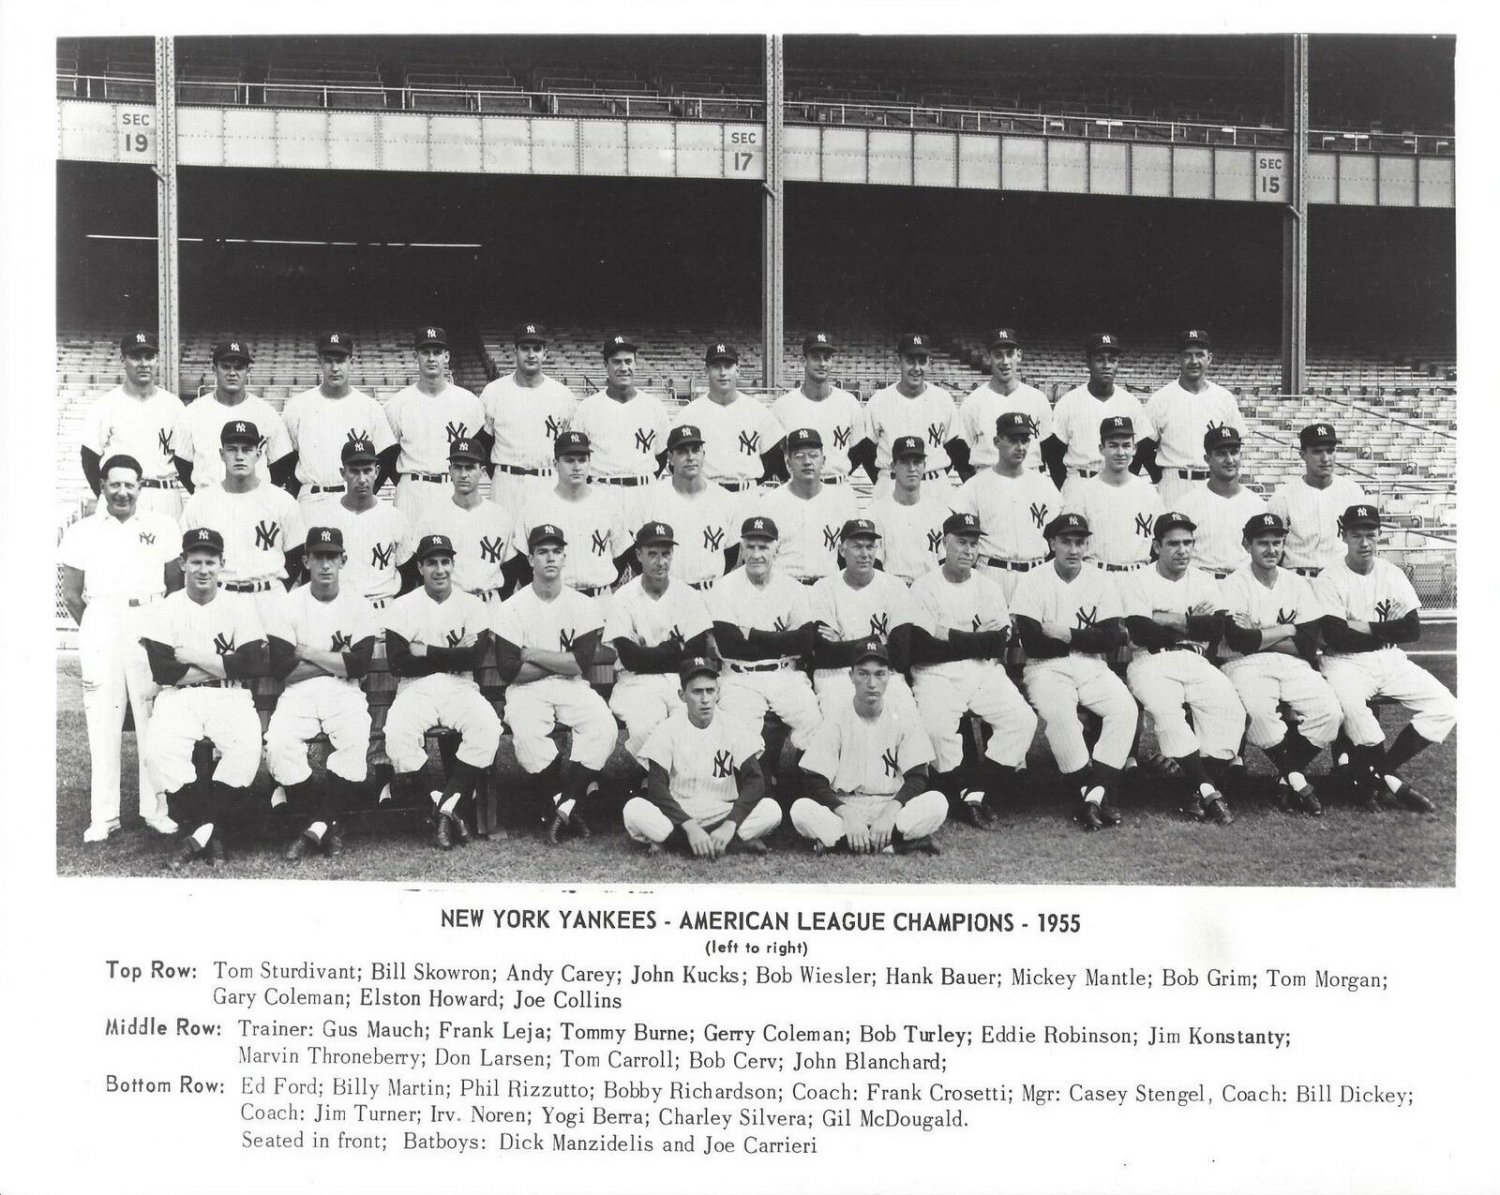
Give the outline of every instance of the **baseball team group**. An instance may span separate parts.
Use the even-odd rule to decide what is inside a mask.
[[[472,838],[476,792],[537,800],[551,842],[589,837],[602,771],[621,743],[633,769],[623,827],[643,852],[760,853],[785,816],[811,852],[933,853],[948,818],[984,831],[1020,785],[1039,725],[1082,829],[1118,826],[1122,774],[1149,766],[1191,819],[1227,826],[1248,743],[1274,766],[1282,809],[1321,814],[1308,768],[1325,748],[1365,809],[1435,810],[1400,770],[1455,726],[1454,696],[1402,650],[1421,635],[1420,601],[1404,572],[1380,556],[1381,511],[1339,467],[1337,429],[1319,422],[1300,431],[1304,473],[1265,500],[1241,482],[1243,422],[1232,394],[1211,380],[1212,342],[1202,329],[1179,336],[1178,378],[1144,399],[1115,381],[1124,348],[1112,332],[1084,344],[1088,380],[1052,402],[1022,380],[1023,342],[1010,327],[991,333],[992,375],[961,400],[929,381],[930,338],[901,336],[898,381],[863,400],[835,384],[838,343],[829,331],[804,338],[802,384],[768,403],[740,393],[734,345],[706,346],[707,392],[680,407],[635,386],[640,347],[621,333],[601,346],[607,386],[582,400],[547,373],[547,329],[528,322],[514,334],[514,365],[476,395],[451,381],[445,329],[425,326],[413,338],[418,379],[383,404],[352,385],[353,337],[334,330],[316,340],[320,383],[275,407],[250,391],[251,345],[231,336],[213,347],[214,389],[186,403],[159,386],[156,334],[134,329],[121,338],[123,382],[89,406],[79,455],[98,508],[69,527],[60,546],[65,604],[76,621],[92,777],[86,844],[103,842],[120,827],[122,730],[129,715],[138,738],[140,815],[173,842],[167,866],[225,862],[264,758],[291,861],[345,850],[341,817],[384,801],[430,806],[432,842],[446,851]],[[1389,745],[1372,704],[1378,697],[1404,705],[1411,717]],[[526,782],[507,784],[496,764],[505,734]],[[861,512],[850,481],[863,469],[875,496]],[[1141,751],[1142,712],[1154,726],[1157,754]],[[435,730],[448,746],[435,770],[427,746]]]

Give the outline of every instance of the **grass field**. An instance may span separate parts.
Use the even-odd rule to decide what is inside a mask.
[[[478,840],[444,855],[429,847],[422,817],[415,810],[356,815],[346,821],[348,849],[343,858],[287,864],[279,857],[291,834],[268,814],[244,832],[242,847],[221,872],[198,866],[185,873],[195,878],[573,883],[648,885],[678,882],[1104,884],[1316,886],[1425,886],[1454,884],[1456,805],[1456,735],[1415,761],[1406,775],[1439,804],[1439,814],[1427,817],[1394,810],[1374,815],[1355,810],[1336,782],[1318,783],[1327,812],[1321,820],[1281,814],[1271,805],[1272,775],[1258,752],[1250,751],[1253,780],[1250,792],[1229,795],[1237,819],[1229,828],[1187,822],[1176,813],[1177,794],[1160,791],[1155,778],[1130,779],[1121,800],[1126,822],[1118,829],[1085,835],[1074,824],[1043,742],[1034,743],[1029,764],[1034,790],[1004,809],[997,828],[987,834],[951,824],[940,834],[941,856],[814,858],[801,848],[787,824],[776,835],[770,857],[730,856],[711,863],[668,855],[647,860],[633,849],[620,826],[617,795],[595,812],[593,840],[552,848],[530,827],[504,841]],[[134,735],[126,735],[123,829],[103,845],[84,846],[80,838],[88,820],[88,759],[76,654],[59,655],[57,738],[57,849],[59,874],[79,876],[155,876],[171,850],[168,840],[148,830],[134,814]],[[1421,661],[1456,692],[1456,657],[1444,653]],[[1424,633],[1421,650],[1452,651],[1452,626],[1439,626]],[[253,791],[263,804],[270,786],[263,770]],[[1385,713],[1388,733],[1405,720],[1403,714]]]

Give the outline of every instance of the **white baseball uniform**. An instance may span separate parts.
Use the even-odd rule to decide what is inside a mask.
[[[1207,382],[1203,391],[1193,394],[1182,387],[1180,380],[1175,379],[1151,394],[1146,404],[1147,415],[1158,442],[1156,459],[1163,472],[1158,487],[1162,503],[1168,509],[1175,508],[1189,488],[1208,478],[1203,451],[1204,437],[1209,429],[1225,426],[1233,427],[1243,438],[1248,431],[1233,394],[1217,383]]]
[[[787,483],[779,487],[756,494],[754,504],[746,510],[747,516],[762,515],[775,520],[780,538],[776,570],[798,581],[813,581],[838,571],[839,535],[846,521],[858,517],[858,505],[849,486],[823,484],[812,498],[801,498]]]
[[[308,525],[320,525],[328,519],[327,508],[338,503],[346,489],[340,467],[342,446],[353,439],[370,440],[378,455],[396,443],[382,406],[369,394],[353,388],[341,398],[327,398],[317,386],[288,398],[282,413],[289,436],[298,455],[295,477],[301,485],[298,501]]]
[[[1070,497],[1072,490],[1081,480],[1095,475],[1101,470],[1100,427],[1104,419],[1119,416],[1132,418],[1135,435],[1140,440],[1154,435],[1150,418],[1144,405],[1133,393],[1117,383],[1110,397],[1102,400],[1095,397],[1085,384],[1068,391],[1059,398],[1053,410],[1053,434],[1067,445],[1064,462],[1068,475],[1062,488],[1065,498]]]
[[[1368,702],[1382,695],[1400,702],[1412,713],[1411,728],[1431,742],[1443,742],[1457,722],[1454,696],[1432,674],[1415,663],[1399,646],[1393,644],[1366,651],[1337,652],[1325,647],[1321,668],[1342,706],[1344,731],[1357,747],[1384,743],[1384,733]],[[1422,605],[1410,581],[1400,567],[1377,557],[1369,573],[1358,574],[1343,560],[1325,568],[1312,585],[1324,612],[1346,620],[1377,622],[1397,619]]]
[[[689,820],[710,831],[730,816],[739,800],[737,772],[744,763],[762,753],[764,746],[757,728],[717,715],[702,729],[691,723],[686,709],[678,709],[656,728],[641,749],[642,763],[660,765],[668,774],[670,796]],[[634,841],[663,843],[677,825],[667,813],[646,798],[636,797],[627,802],[622,814],[627,833]],[[743,842],[761,838],[781,825],[781,811],[773,799],[762,795],[737,825],[735,836]]]
[[[117,386],[96,399],[84,412],[80,444],[98,455],[101,466],[112,455],[123,454],[133,457],[143,468],[138,509],[177,518],[182,510],[182,491],[173,460],[185,408],[177,396],[156,386],[147,397],[139,398],[126,393],[123,386]]]
[[[958,409],[957,432],[970,446],[970,463],[977,471],[992,468],[999,456],[994,441],[999,416],[1013,411],[1026,415],[1031,424],[1032,432],[1024,467],[1030,471],[1044,468],[1039,444],[1053,434],[1052,407],[1045,395],[1034,387],[1020,382],[1008,396],[996,390],[991,379],[978,386],[964,398]]]
[[[739,528],[736,497],[714,482],[706,482],[701,489],[690,494],[678,490],[668,476],[640,489],[631,522],[638,528],[649,522],[663,522],[672,527],[678,542],[674,552],[672,575],[674,584],[686,584],[702,589],[710,588],[725,572],[725,551],[737,544]]]
[[[1150,559],[1155,521],[1162,508],[1156,489],[1146,478],[1127,473],[1123,485],[1111,485],[1102,474],[1079,481],[1063,501],[1063,513],[1080,513],[1087,519],[1091,533],[1087,545],[1087,559],[1111,572],[1124,572],[1143,567]]]
[[[926,445],[926,469],[923,480],[933,481],[946,476],[951,464],[945,445],[952,438],[956,409],[952,394],[940,387],[925,382],[923,392],[908,398],[896,383],[875,392],[868,401],[866,408],[870,436],[876,444],[876,464],[880,473],[878,493],[891,487],[890,473],[893,442],[901,436],[917,436]]]
[[[1044,733],[1060,771],[1067,776],[1082,770],[1091,762],[1077,710],[1080,704],[1103,718],[1103,727],[1092,757],[1103,765],[1122,769],[1129,754],[1138,719],[1137,707],[1124,683],[1107,666],[1104,655],[1070,650],[1067,654],[1051,658],[1027,658],[1022,681],[1028,699],[1043,721]],[[1053,563],[1022,575],[1010,604],[1012,616],[1065,625],[1080,631],[1108,619],[1124,617],[1124,610],[1113,575],[1085,566],[1072,581],[1063,580]]]
[[[536,387],[518,384],[512,371],[491,381],[480,394],[486,427],[495,440],[490,459],[495,466],[489,497],[513,512],[532,489],[550,488],[555,466],[554,445],[557,435],[569,428],[579,402],[568,387],[553,378],[544,376]]]
[[[192,464],[191,478],[195,491],[221,483],[226,474],[220,451],[222,430],[227,422],[252,421],[261,433],[261,455],[256,465],[256,475],[265,483],[271,482],[269,464],[284,457],[294,449],[280,413],[269,403],[258,395],[246,392],[240,402],[232,405],[220,402],[214,393],[204,393],[188,403],[184,410],[174,445],[174,454]]]
[[[127,702],[136,727],[139,811],[148,822],[162,820],[166,814],[165,802],[148,775],[143,746],[147,739],[156,691],[145,652],[140,646],[141,622],[149,607],[164,598],[164,566],[177,557],[181,538],[176,523],[165,515],[138,510],[126,521],[112,516],[102,501],[97,512],[68,526],[58,550],[60,563],[83,572],[84,610],[79,629],[79,656],[90,757],[90,825],[99,826],[118,824],[121,802],[121,737]]]
[[[555,725],[567,726],[572,732],[571,758],[577,765],[596,771],[603,768],[618,740],[616,724],[602,698],[584,678],[552,675],[529,681],[513,681],[506,688],[506,721],[511,731],[517,758],[524,771],[534,775],[545,770],[559,754],[551,735]],[[602,621],[596,601],[565,585],[553,599],[544,601],[530,584],[494,608],[493,628],[498,638],[515,648],[570,652],[577,640],[601,629]]]
[[[659,597],[647,593],[639,576],[614,592],[605,621],[604,641],[610,643],[622,638],[650,648],[672,642],[681,645],[713,627],[703,595],[674,578]],[[651,732],[675,710],[682,707],[676,670],[660,674],[635,674],[621,661],[608,708],[627,726],[627,750],[637,758]]]
[[[303,546],[307,534],[298,503],[285,490],[264,482],[245,492],[230,492],[220,484],[196,489],[183,508],[180,524],[183,532],[205,527],[218,531],[224,540],[224,560],[220,584],[268,580],[279,584],[288,578],[285,559],[287,551]]]
[[[799,388],[777,397],[771,410],[779,425],[781,438],[795,430],[812,428],[818,431],[824,451],[824,481],[847,481],[851,469],[848,453],[852,447],[870,436],[866,411],[855,394],[835,387],[825,399],[809,399]]]
[[[1013,768],[1022,765],[1036,729],[1038,719],[1009,678],[998,659],[974,659],[912,665],[912,689],[923,724],[930,739],[938,772],[952,772],[962,761],[961,719],[970,711],[984,720],[992,732],[985,754],[994,763]],[[962,582],[952,582],[940,568],[917,579],[911,589],[915,625],[945,641],[948,629],[979,631],[987,622],[1009,623],[1009,613],[1000,584],[976,570]]]
[[[1153,650],[1138,645],[1127,669],[1127,686],[1153,720],[1161,754],[1177,760],[1198,751],[1205,757],[1228,760],[1235,756],[1246,726],[1246,715],[1232,682],[1207,659],[1208,644],[1204,641],[1185,638],[1172,646]],[[1214,578],[1192,567],[1179,579],[1164,577],[1156,566],[1122,576],[1117,582],[1126,617],[1154,618],[1157,610],[1184,615],[1201,602],[1209,602],[1215,611],[1224,607]],[[1192,711],[1193,723],[1190,727],[1184,714],[1184,704]]]
[[[595,482],[634,478],[643,484],[659,473],[657,454],[665,451],[669,422],[667,405],[659,395],[640,391],[628,400],[618,401],[602,390],[583,400],[574,413],[570,429],[588,434],[591,447],[591,472]]]
[[[406,517],[391,503],[377,500],[373,507],[360,511],[351,510],[338,501],[319,512],[324,524],[342,531],[347,560],[340,577],[341,588],[360,594],[379,608],[401,591],[400,569],[413,555],[418,537]]]
[[[502,565],[512,554],[512,538],[515,528],[512,514],[496,504],[481,499],[472,507],[466,508],[457,504],[451,492],[446,499],[425,504],[419,515],[421,521],[414,529],[417,538],[434,533],[449,537],[454,549],[454,584],[487,602],[498,600],[503,583]]]
[[[1279,484],[1269,501],[1268,510],[1282,519],[1287,528],[1282,568],[1314,572],[1344,559],[1346,548],[1340,535],[1339,524],[1343,511],[1352,505],[1365,504],[1368,500],[1359,485],[1346,476],[1334,476],[1326,489],[1311,487],[1302,476]]]
[[[1025,470],[1014,479],[988,468],[972,476],[952,496],[953,511],[976,515],[981,525],[980,553],[982,567],[1000,584],[1008,601],[1012,599],[1019,578],[1043,562],[1049,550],[1042,530],[1062,509],[1062,496],[1046,474]]]
[[[423,522],[422,507],[441,503],[451,497],[448,451],[454,440],[475,438],[486,426],[485,411],[478,397],[464,387],[449,383],[435,394],[428,394],[416,384],[405,387],[389,400],[383,410],[400,450],[397,462],[398,475],[394,503],[415,525]]]
[[[1192,563],[1197,568],[1211,573],[1220,579],[1249,562],[1243,541],[1244,526],[1253,518],[1266,511],[1266,501],[1253,491],[1243,487],[1233,496],[1216,495],[1205,482],[1194,484],[1181,495],[1175,509],[1187,515],[1196,525]]]
[[[887,572],[909,583],[940,566],[945,552],[942,525],[952,512],[946,498],[939,498],[924,485],[915,504],[903,505],[897,501],[894,487],[878,496],[868,509],[867,517],[874,522],[881,537],[877,555]],[[943,486],[941,493],[951,497],[953,491]]]
[[[710,395],[699,396],[675,412],[671,423],[697,426],[704,439],[705,460],[704,476],[732,491],[751,489],[766,471],[760,454],[771,451],[782,437],[780,426],[769,407],[758,399],[737,394],[731,403],[720,403]]]
[[[812,586],[809,597],[808,614],[811,619],[821,621],[833,630],[841,642],[874,637],[885,643],[899,626],[915,622],[915,612],[910,593],[904,582],[882,571],[876,571],[868,583],[858,588],[851,586],[843,572],[833,573]],[[853,700],[854,687],[849,667],[817,668],[814,674],[814,686],[825,720],[831,711]],[[886,705],[902,715],[915,715],[916,707],[906,680],[893,670],[885,696]]]
[[[512,554],[525,554],[529,529],[548,522],[560,528],[567,539],[562,576],[563,583],[598,599],[605,596],[620,572],[614,562],[633,546],[629,501],[621,501],[622,491],[612,487],[588,485],[577,500],[563,497],[555,487],[537,487],[526,495],[516,521],[512,539]]]

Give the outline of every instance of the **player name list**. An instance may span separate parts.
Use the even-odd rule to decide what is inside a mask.
[[[1129,1109],[1222,1118],[1274,1105],[1302,1118],[1338,1107],[1397,1117],[1423,1098],[1417,1083],[1347,1062],[1351,1038],[1371,1031],[1398,981],[1387,974],[1257,958],[1231,968],[1147,955],[1121,965],[1118,948],[1091,950],[1089,925],[1076,914],[686,911],[665,906],[614,913],[563,909],[436,908],[431,948],[376,957],[268,957],[225,950],[99,959],[98,1086],[112,1108],[151,1122],[188,1101],[237,1150],[481,1156],[516,1151],[769,1156],[855,1152],[877,1137],[991,1133],[1056,1118],[1119,1115]]]

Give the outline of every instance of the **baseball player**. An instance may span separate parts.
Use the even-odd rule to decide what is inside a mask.
[[[616,724],[602,698],[585,680],[604,633],[598,602],[564,583],[567,541],[562,526],[543,523],[530,529],[527,536],[532,581],[493,609],[500,675],[506,681],[506,715],[518,760],[528,775],[537,776],[552,798],[554,813],[547,836],[555,844],[565,835],[588,837],[589,829],[578,806],[604,767],[617,741]],[[572,732],[571,766],[564,770],[551,732],[560,724]]]
[[[347,332],[333,331],[320,336],[317,346],[321,384],[288,398],[282,413],[295,453],[294,484],[304,521],[327,525],[331,517],[328,508],[337,504],[345,489],[341,468],[341,448],[349,440],[371,441],[381,462],[374,487],[377,494],[384,479],[395,472],[399,449],[382,408],[374,398],[350,385],[353,339]]]
[[[224,561],[224,540],[216,530],[202,527],[189,530],[181,537],[184,587],[152,606],[143,620],[141,641],[159,689],[143,747],[154,790],[165,793],[170,815],[185,832],[179,848],[166,865],[176,871],[202,854],[217,868],[225,863],[227,823],[245,804],[260,761],[261,727],[246,681],[266,674],[268,667],[267,638],[252,603],[221,592],[219,573]],[[206,791],[199,787],[193,758],[194,746],[202,738],[210,739],[220,756]]]
[[[605,622],[604,639],[615,648],[619,661],[618,677],[608,707],[625,725],[627,732],[626,748],[637,760],[650,733],[682,704],[676,674],[683,657],[713,655],[711,635],[712,622],[701,594],[671,577],[676,540],[672,526],[655,521],[642,526],[636,534],[636,551],[643,573],[614,592]]]
[[[449,499],[448,451],[456,440],[474,441],[486,428],[486,413],[477,395],[449,380],[450,349],[445,329],[429,325],[418,330],[414,337],[418,369],[417,381],[401,390],[388,401],[383,411],[398,445],[395,505],[420,529],[424,523],[423,508],[441,505]]]
[[[808,427],[790,430],[784,442],[790,479],[780,487],[755,495],[751,515],[772,519],[780,530],[777,570],[807,586],[839,570],[838,551],[840,529],[859,514],[855,498],[848,485],[826,483],[824,477],[826,466],[822,436],[816,429]]]
[[[930,453],[923,479],[931,482],[947,476],[950,467],[955,469],[954,483],[970,476],[967,442],[953,430],[956,408],[951,393],[924,380],[930,359],[930,338],[917,332],[901,336],[897,349],[900,362],[900,380],[872,394],[866,407],[870,436],[875,444],[874,470],[867,469],[874,480],[888,490],[893,444],[898,437],[914,435],[925,440]]]
[[[522,323],[515,334],[515,367],[510,373],[495,377],[481,392],[487,438],[491,441],[491,499],[509,511],[517,511],[532,489],[546,489],[553,468],[555,439],[569,427],[579,402],[567,386],[545,374],[547,334],[541,323]]]
[[[892,447],[891,488],[877,497],[868,512],[880,536],[879,557],[885,570],[909,584],[941,565],[943,557],[944,524],[950,512],[948,502],[924,491],[925,443],[915,435],[896,438]],[[944,493],[951,496],[952,491],[943,486]]]
[[[1049,476],[1026,467],[1034,436],[1029,415],[1019,412],[1006,412],[997,417],[994,440],[998,455],[993,467],[977,472],[952,495],[953,511],[975,515],[983,529],[979,547],[981,568],[999,583],[1007,601],[1011,600],[1022,575],[1042,565],[1049,549],[1042,531],[1062,509],[1062,498]]]
[[[934,837],[947,818],[947,802],[942,793],[929,789],[927,771],[933,759],[931,744],[916,720],[896,710],[884,698],[894,672],[886,645],[879,638],[868,638],[853,646],[846,699],[833,704],[801,762],[804,795],[791,807],[791,820],[798,833],[810,841],[817,856],[842,846],[852,853],[940,853]]]
[[[1250,519],[1266,510],[1265,500],[1240,483],[1241,465],[1241,433],[1231,425],[1207,429],[1203,439],[1208,478],[1206,482],[1190,486],[1181,496],[1180,509],[1195,525],[1195,540],[1192,552],[1193,565],[1221,580],[1246,563],[1247,558],[1243,544],[1243,528]]]
[[[1284,809],[1298,809],[1315,816],[1322,814],[1321,803],[1305,775],[1307,765],[1333,740],[1342,715],[1334,691],[1312,665],[1322,608],[1308,580],[1279,565],[1287,533],[1284,522],[1273,511],[1252,517],[1242,532],[1250,560],[1220,583],[1221,601],[1229,616],[1223,639],[1229,657],[1222,670],[1232,680],[1249,717],[1248,740],[1266,754],[1278,771],[1278,800]],[[1278,707],[1288,705],[1297,725],[1289,728]]]
[[[1434,676],[1414,663],[1398,644],[1416,642],[1420,636],[1420,601],[1404,571],[1379,556],[1380,514],[1372,504],[1356,504],[1344,510],[1341,522],[1346,558],[1325,568],[1312,585],[1324,612],[1322,627],[1325,647],[1321,668],[1343,707],[1343,731],[1351,743],[1350,758],[1361,803],[1373,812],[1387,793],[1412,811],[1435,812],[1435,805],[1395,771],[1428,747],[1445,740],[1457,721],[1455,697]],[[1368,702],[1381,696],[1398,700],[1413,716],[1389,748],[1385,747],[1383,729]]]
[[[951,514],[943,525],[944,559],[941,567],[915,580],[910,593],[915,610],[911,651],[914,698],[934,753],[932,787],[946,794],[964,821],[984,829],[994,820],[988,803],[1012,786],[1036,731],[1037,718],[1005,672],[1002,661],[1012,627],[1001,585],[976,569],[982,528],[976,515]],[[966,786],[959,775],[963,752],[961,724],[966,713],[978,715],[992,731],[985,752],[990,775]]]
[[[428,504],[419,511],[418,534],[443,536],[454,546],[453,584],[486,602],[499,601],[507,585],[502,569],[511,552],[511,540],[515,530],[514,513],[484,498],[480,488],[487,453],[480,441],[460,436],[446,449],[451,488],[445,500]]]
[[[1122,416],[1130,419],[1139,437],[1154,437],[1149,417],[1139,399],[1126,388],[1115,384],[1122,349],[1118,336],[1107,331],[1091,335],[1084,348],[1090,381],[1061,395],[1053,411],[1053,433],[1040,445],[1043,458],[1054,482],[1067,500],[1080,481],[1097,475],[1102,466],[1097,433],[1102,421],[1112,416]]]
[[[825,719],[849,699],[853,657],[871,637],[888,645],[888,654],[896,669],[884,691],[886,702],[899,717],[916,714],[909,686],[900,674],[907,667],[914,610],[906,583],[876,568],[878,531],[869,519],[850,519],[840,531],[840,542],[846,565],[842,571],[824,577],[812,587],[808,609],[810,618],[819,623],[815,655],[814,687]]]
[[[575,411],[571,427],[588,435],[592,450],[592,468],[595,483],[635,488],[649,484],[663,465],[668,427],[668,410],[659,397],[639,391],[634,384],[637,346],[629,337],[617,333],[605,342],[602,350],[608,382],[606,388],[583,400]]]
[[[818,433],[825,450],[822,479],[830,485],[848,482],[856,458],[866,460],[873,467],[874,443],[870,440],[865,409],[856,395],[835,385],[831,374],[835,346],[831,333],[814,331],[804,338],[802,345],[804,379],[800,387],[778,397],[770,408],[781,429],[780,437],[799,429],[810,428]],[[783,442],[782,453],[788,452]]]
[[[1142,465],[1157,482],[1158,493],[1164,509],[1181,505],[1184,495],[1199,482],[1208,481],[1209,473],[1201,464],[1199,447],[1208,431],[1217,428],[1231,428],[1240,436],[1246,435],[1246,426],[1231,392],[1206,377],[1213,362],[1211,339],[1206,331],[1194,329],[1183,332],[1178,341],[1178,377],[1152,394],[1145,405],[1152,434],[1141,438],[1139,455]]]
[[[672,569],[676,581],[707,591],[733,566],[737,545],[734,538],[736,497],[705,476],[705,439],[697,426],[685,423],[672,427],[667,440],[669,476],[641,489],[633,518],[637,524],[665,523],[675,528],[679,538]]]
[[[766,793],[761,767],[763,743],[758,732],[746,724],[714,715],[719,701],[719,664],[707,656],[685,659],[679,672],[681,706],[654,730],[641,752],[648,768],[647,795],[632,797],[622,809],[627,834],[650,854],[659,854],[664,847],[684,850],[699,858],[718,858],[733,846],[742,853],[765,855],[768,850],[763,838],[782,824],[781,808]]]
[[[1364,491],[1352,479],[1335,474],[1337,433],[1331,424],[1319,423],[1306,426],[1299,432],[1300,452],[1305,468],[1304,477],[1279,484],[1271,498],[1267,508],[1285,524],[1286,540],[1282,566],[1306,577],[1315,577],[1326,567],[1343,558],[1347,550],[1340,537],[1338,515],[1349,506],[1369,504]]]
[[[101,487],[101,462],[110,456],[127,455],[142,464],[140,507],[143,512],[160,513],[176,520],[182,509],[181,489],[173,460],[184,408],[177,396],[157,386],[158,342],[155,332],[136,329],[122,336],[120,350],[124,375],[121,384],[92,402],[83,418],[80,453],[82,470],[92,492],[98,497]]]
[[[221,430],[226,422],[243,420],[257,424],[264,436],[256,474],[264,481],[283,486],[292,473],[292,445],[280,413],[264,399],[248,390],[249,374],[253,359],[248,343],[234,337],[218,342],[212,349],[212,366],[215,377],[215,391],[195,397],[185,408],[173,447],[176,470],[189,495],[198,487],[216,484],[224,478],[224,467],[219,454]]]
[[[282,608],[281,624],[268,627],[270,669],[285,684],[265,735],[267,767],[283,801],[306,823],[284,854],[293,863],[317,851],[335,857],[343,851],[342,833],[337,820],[339,809],[354,806],[366,777],[371,732],[371,715],[358,681],[369,667],[379,629],[373,607],[356,592],[340,587],[340,575],[347,558],[338,528],[310,528],[304,548],[310,583],[293,591]],[[332,748],[326,761],[327,775],[321,786],[314,782],[307,755],[307,742],[320,733],[327,735]]]
[[[428,729],[437,725],[458,731],[461,739],[455,761],[439,789],[430,790],[435,812],[434,845],[446,851],[470,836],[458,807],[494,760],[501,732],[500,719],[481,693],[473,674],[484,658],[490,620],[483,602],[453,585],[454,545],[443,535],[424,535],[419,541],[415,553],[424,586],[396,599],[384,609],[385,639],[390,671],[401,680],[385,723],[386,747],[395,775],[393,785],[410,785],[428,762],[423,740]]]
[[[1161,512],[1160,500],[1151,482],[1128,471],[1136,451],[1135,430],[1131,417],[1115,415],[1103,419],[1099,430],[1101,469],[1094,477],[1079,480],[1064,496],[1063,511],[1082,514],[1091,529],[1087,560],[1108,572],[1131,572],[1149,564],[1155,520]]]
[[[1001,327],[990,334],[991,377],[979,385],[963,400],[958,412],[957,429],[970,448],[969,463],[976,472],[992,468],[1000,455],[993,440],[998,418],[1007,412],[1018,412],[1028,418],[1032,433],[1024,466],[1030,470],[1043,470],[1040,443],[1052,436],[1052,408],[1044,393],[1021,381],[1020,370],[1023,354],[1016,330]]]
[[[148,661],[139,644],[139,624],[149,608],[182,583],[177,563],[179,535],[176,523],[165,515],[139,510],[141,467],[133,457],[115,454],[101,463],[101,503],[94,514],[70,524],[59,547],[65,605],[79,627],[79,655],[90,756],[90,820],[83,837],[85,843],[103,842],[119,826],[122,729],[127,703],[135,725],[139,767],[138,794],[140,815],[150,828],[169,835],[178,828],[167,816],[164,796],[152,785],[142,747],[148,735],[155,692]]]
[[[706,456],[703,473],[709,481],[736,495],[752,489],[779,467],[777,448],[782,435],[779,424],[767,406],[758,400],[741,395],[738,390],[738,351],[723,341],[709,345],[704,354],[709,392],[690,401],[676,413],[675,423],[695,426],[703,436]]]
[[[367,439],[347,440],[340,449],[340,472],[345,484],[345,493],[338,503],[324,509],[327,525],[340,530],[347,560],[340,577],[340,586],[362,596],[378,611],[397,596],[414,588],[420,583],[411,564],[417,537],[408,519],[391,503],[381,501],[374,495],[380,464],[374,444]]]
[[[1223,635],[1225,616],[1215,580],[1202,570],[1191,567],[1196,526],[1186,514],[1174,511],[1161,514],[1154,522],[1153,537],[1157,558],[1154,565],[1122,577],[1118,583],[1127,625],[1135,650],[1126,672],[1127,687],[1154,721],[1160,753],[1174,761],[1192,788],[1183,810],[1196,821],[1209,817],[1225,826],[1234,819],[1222,792],[1223,778],[1235,757],[1246,726],[1246,714],[1232,682],[1209,660]],[[1184,707],[1193,715],[1189,726]]]
[[[1053,518],[1043,531],[1054,558],[1050,564],[1026,573],[1017,585],[1009,607],[1027,656],[1022,679],[1026,696],[1042,720],[1046,738],[1066,785],[1081,796],[1077,819],[1087,832],[1119,824],[1122,816],[1113,802],[1138,724],[1138,708],[1125,685],[1106,664],[1106,654],[1128,642],[1123,606],[1112,574],[1084,566],[1090,529],[1085,517],[1070,512]],[[1080,705],[1102,718],[1102,729],[1091,756],[1078,715]]]

